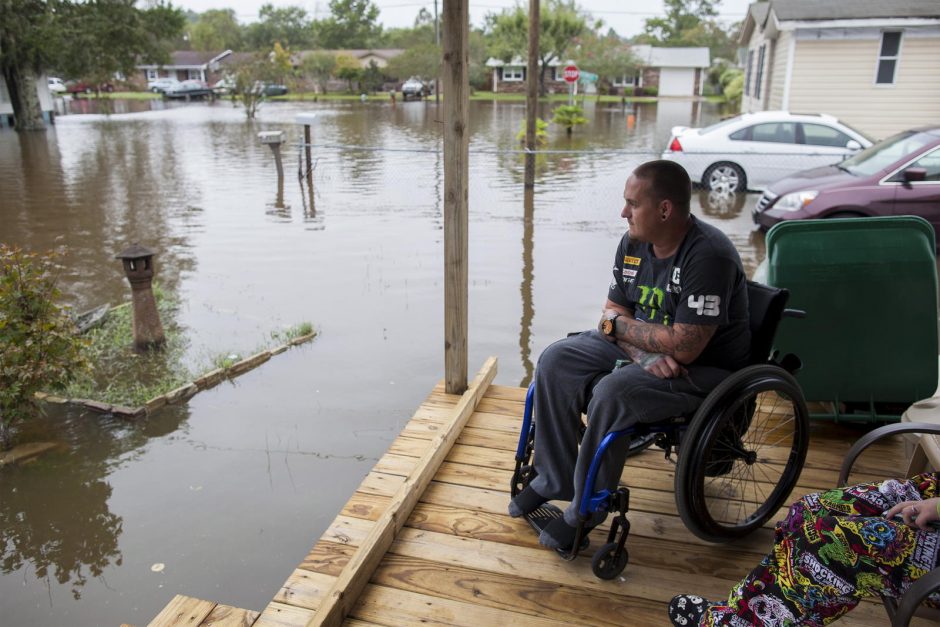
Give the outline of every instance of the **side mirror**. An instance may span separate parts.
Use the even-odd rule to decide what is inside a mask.
[[[861,145],[858,141],[854,140],[849,140],[846,145],[845,147],[849,150],[855,151],[861,149]]]
[[[925,181],[927,173],[926,169],[921,167],[912,167],[904,170],[903,173],[903,180],[907,183],[914,182]]]

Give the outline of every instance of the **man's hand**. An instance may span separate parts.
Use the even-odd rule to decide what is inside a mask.
[[[634,362],[641,366],[645,370],[662,379],[669,379],[687,375],[688,371],[683,365],[678,362],[671,356],[658,353],[652,353],[638,349],[627,343],[622,341],[617,341],[618,345],[630,355]]]

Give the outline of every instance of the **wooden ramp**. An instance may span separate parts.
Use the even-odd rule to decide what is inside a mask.
[[[542,547],[526,522],[508,517],[509,488],[524,402],[525,389],[488,385],[496,368],[492,361],[487,364],[463,397],[444,394],[442,384],[434,389],[327,530],[253,624],[266,627],[309,624],[388,625],[436,624],[475,627],[486,625],[665,625],[665,606],[675,593],[690,592],[721,599],[771,546],[772,532],[768,527],[733,545],[711,546],[688,533],[677,514],[673,491],[674,466],[655,448],[629,460],[622,480],[631,487],[629,565],[615,581],[599,581],[591,572],[591,549],[571,563]],[[815,423],[809,457],[796,494],[834,487],[843,455],[862,430],[842,425]],[[900,475],[907,466],[900,441],[873,448],[860,460],[854,481]],[[885,625],[886,619],[880,604],[865,603],[839,623],[846,625]],[[592,548],[602,542],[603,532],[592,533]],[[453,439],[449,453],[442,450]]]

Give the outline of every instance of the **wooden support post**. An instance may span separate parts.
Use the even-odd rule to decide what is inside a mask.
[[[540,9],[540,0],[529,0],[528,54],[526,92],[526,130],[525,145],[527,152],[525,159],[524,188],[534,188],[535,170],[536,126],[536,120],[538,113],[539,66],[538,65]]]
[[[304,124],[304,144],[305,154],[306,176],[309,184],[312,189],[312,170],[311,139],[310,124]]]
[[[456,441],[496,373],[496,357],[489,357],[454,409],[448,422],[442,426],[442,432],[434,438],[414,469],[392,498],[389,504],[337,578],[331,589],[324,594],[323,600],[306,627],[339,627],[354,605],[390,546]],[[467,0],[455,0],[466,7]],[[445,0],[445,25],[447,4],[451,0]]]
[[[469,19],[468,0],[443,0],[443,88],[447,96],[445,100],[443,148],[444,152],[444,282],[445,385],[447,393],[460,394],[467,388],[468,304],[468,170],[469,148],[469,64],[468,49]]]

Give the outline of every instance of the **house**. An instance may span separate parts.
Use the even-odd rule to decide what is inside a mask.
[[[644,45],[631,46],[631,50],[640,63],[639,81],[636,86],[649,89],[656,88],[658,96],[669,96],[688,97],[701,96],[706,72],[710,64],[710,50],[706,47],[659,47]]]
[[[44,122],[49,124],[54,122],[54,104],[53,97],[49,89],[47,78],[45,74],[39,74],[36,79],[36,90]],[[5,126],[12,127],[15,122],[13,105],[5,79],[0,75],[0,128]]]
[[[635,87],[641,87],[656,91],[661,96],[695,97],[701,95],[705,74],[710,62],[709,48],[667,48],[644,45],[631,46],[631,51],[639,62],[640,68],[636,73],[625,71],[624,75],[613,80],[612,87],[627,89]],[[492,69],[492,92],[523,92],[525,88],[526,62],[519,56],[508,63],[492,58],[485,64]],[[546,75],[546,88],[551,92],[565,92],[568,88],[562,75],[564,64],[552,58],[548,63],[549,69]]]
[[[492,68],[491,89],[494,93],[524,93],[526,88],[527,60],[517,56],[505,63],[502,59],[491,58],[487,60],[486,67]],[[553,58],[548,61],[545,76],[545,88],[548,93],[564,93],[568,91],[568,86],[563,77],[563,66],[559,60]]]
[[[940,120],[940,2],[933,0],[772,0],[751,4],[742,27],[740,41],[745,48],[745,82],[742,111],[781,110],[828,113],[876,138],[884,138],[896,132]]]
[[[239,57],[251,56],[244,53],[233,53],[230,49],[222,52],[182,51],[175,51],[171,53],[169,63],[163,65],[153,64],[143,64],[136,66],[140,74],[134,78],[136,83],[142,78],[145,84],[150,81],[162,77],[171,77],[180,80],[196,79],[211,83],[221,78],[224,66],[229,65]]]

